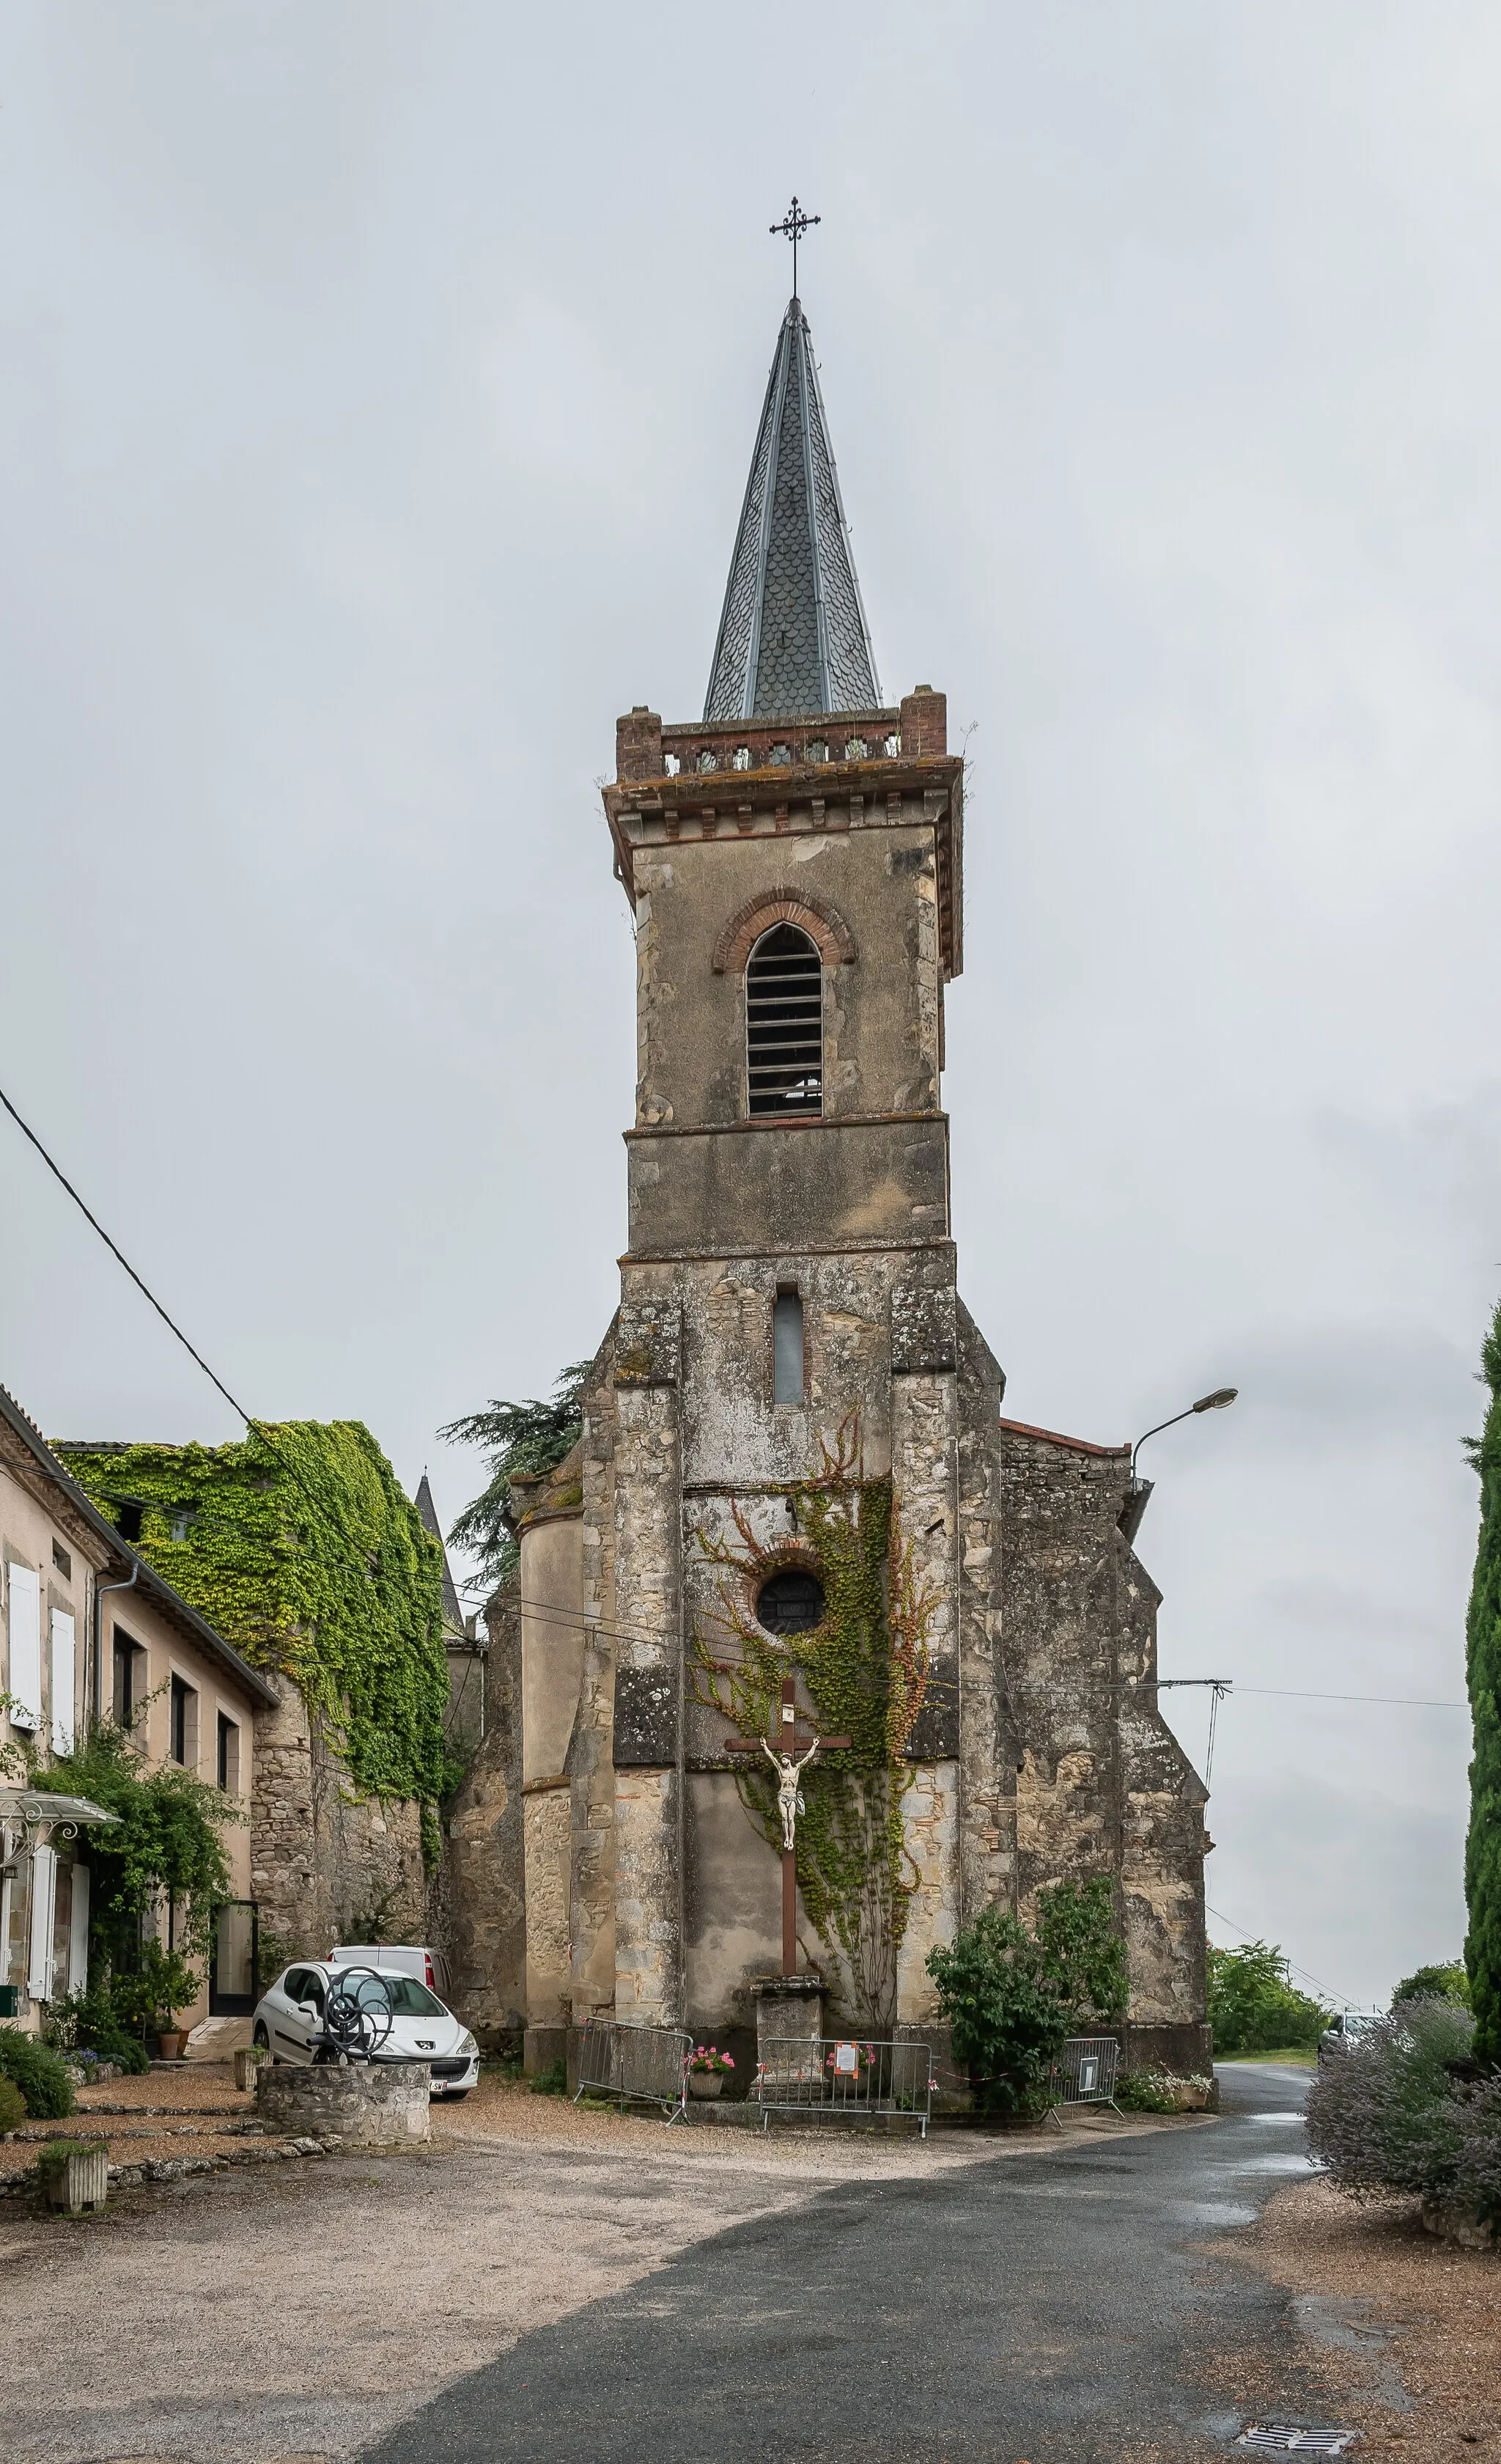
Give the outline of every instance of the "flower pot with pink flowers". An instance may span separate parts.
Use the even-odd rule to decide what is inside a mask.
[[[716,2048],[698,2045],[688,2059],[686,2083],[689,2097],[702,2100],[714,2099],[720,2097],[726,2075],[734,2071],[733,2057]]]

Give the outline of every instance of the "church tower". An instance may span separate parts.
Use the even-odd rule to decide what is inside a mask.
[[[888,2035],[929,2019],[925,1953],[992,1901],[1026,1909],[1040,1882],[1107,1873],[1132,1950],[1134,2018],[1178,2057],[1203,2049],[1202,1787],[1156,1714],[1153,1590],[1128,1547],[1128,1456],[1002,1420],[1003,1374],[959,1299],[949,1212],[949,1124],[942,1103],[946,991],[963,966],[964,762],[948,749],[945,695],[925,685],[882,701],[806,319],[794,297],[777,333],[701,721],[667,724],[642,705],[618,722],[616,779],[603,792],[617,874],[636,918],[638,1083],[620,1310],[586,1382],[584,1438],[555,1474],[514,1487],[521,1536],[528,2061],[551,2059],[587,2016],[729,2032],[752,2025],[756,1987],[784,1969],[775,1786],[758,1744],[780,1674],[801,1735],[842,1733],[807,1772],[795,1861],[797,1966],[820,1971],[846,2024]]]

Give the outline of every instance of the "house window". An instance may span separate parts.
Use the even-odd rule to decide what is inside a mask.
[[[54,1571],[58,1573],[65,1581],[71,1581],[72,1570],[71,1553],[54,1539],[52,1545],[52,1555]]]
[[[803,1402],[804,1363],[803,1304],[796,1290],[779,1291],[774,1301],[772,1326],[773,1358],[773,1399],[776,1404],[799,1405]]]
[[[116,1520],[120,1536],[129,1544],[133,1545],[141,1540],[142,1526],[142,1510],[139,1504],[126,1502],[119,1505]]]
[[[748,1096],[750,1115],[818,1116],[821,1112],[823,1041],[823,994],[821,956],[812,939],[796,927],[782,923],[762,935],[752,950],[747,968]]]
[[[217,1786],[228,1793],[238,1793],[240,1789],[240,1733],[238,1724],[221,1711],[217,1719]]]
[[[120,1727],[129,1728],[141,1705],[145,1688],[146,1656],[142,1648],[118,1627],[113,1638],[113,1717]]]
[[[170,1680],[170,1753],[173,1760],[185,1768],[196,1766],[198,1758],[198,1692],[175,1673]]]

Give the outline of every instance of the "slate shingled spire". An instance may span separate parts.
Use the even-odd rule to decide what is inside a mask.
[[[438,1544],[442,1557],[441,1579],[445,1627],[462,1635],[464,1631],[464,1618],[449,1565],[427,1473],[424,1469],[414,1503],[423,1527]]]
[[[704,715],[706,721],[873,709],[881,702],[874,657],[854,564],[806,319],[795,296],[787,307],[770,377],[732,560]]]

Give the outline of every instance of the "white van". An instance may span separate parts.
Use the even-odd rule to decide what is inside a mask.
[[[428,1947],[368,1945],[337,1946],[329,1953],[329,1964],[337,1968],[363,1966],[377,1970],[410,1975],[451,2008],[449,1974],[446,1961],[442,1951]]]

